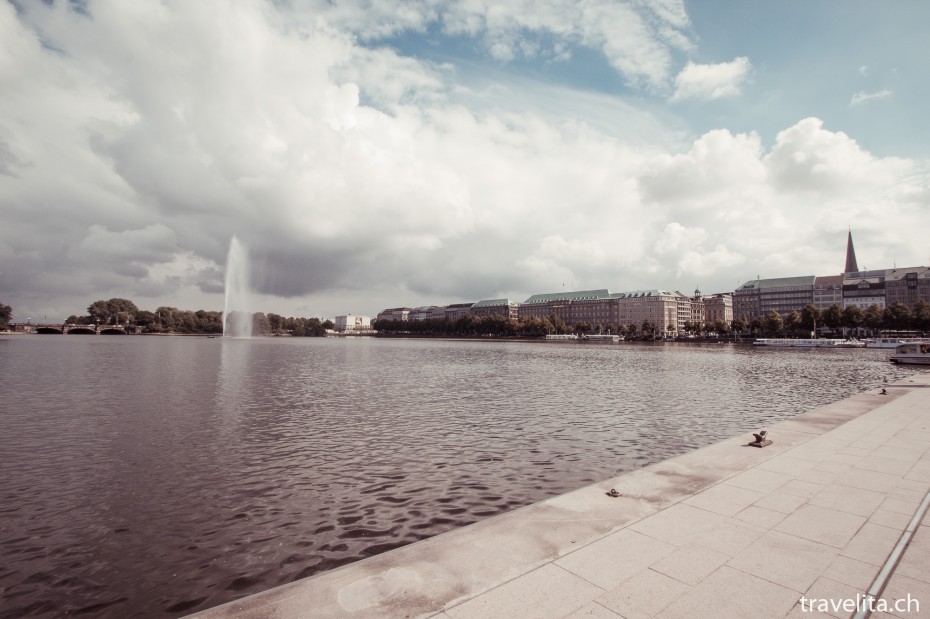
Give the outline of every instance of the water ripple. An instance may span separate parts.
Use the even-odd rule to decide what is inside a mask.
[[[0,617],[86,615],[103,617],[178,616],[327,570],[625,472],[854,394],[910,373],[887,363],[888,351],[778,351],[729,346],[622,345],[598,346],[527,343],[293,339],[211,340],[196,338],[58,338],[8,337],[0,348],[0,372],[9,388],[0,401],[0,517]]]

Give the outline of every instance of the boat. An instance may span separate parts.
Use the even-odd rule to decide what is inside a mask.
[[[598,334],[593,335],[582,335],[580,340],[584,342],[599,343],[618,343],[622,339],[620,335]]]
[[[578,336],[573,334],[549,334],[545,336],[546,341],[574,341],[578,339]]]
[[[866,346],[870,348],[879,348],[896,349],[898,345],[910,343],[923,344],[930,344],[930,338],[914,337],[883,337],[866,340]]]
[[[891,362],[898,364],[930,365],[930,343],[906,343],[897,345],[894,353],[890,358]]]
[[[752,343],[755,346],[789,347],[794,348],[861,348],[866,346],[865,342],[855,339],[831,339],[827,338],[807,339],[773,338],[759,338]]]

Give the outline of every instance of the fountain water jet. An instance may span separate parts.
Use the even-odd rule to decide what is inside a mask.
[[[233,337],[248,338],[252,336],[252,312],[250,304],[249,268],[247,251],[234,234],[231,239],[227,259],[225,282],[224,337]]]

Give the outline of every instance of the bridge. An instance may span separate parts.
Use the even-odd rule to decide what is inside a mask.
[[[15,332],[42,334],[64,334],[87,335],[120,335],[135,334],[139,332],[139,327],[132,325],[104,325],[64,324],[20,323],[10,325],[11,330]]]

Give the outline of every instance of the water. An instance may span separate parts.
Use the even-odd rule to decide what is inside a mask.
[[[246,249],[235,235],[231,238],[227,259],[224,296],[225,296],[224,311],[224,336],[247,338],[252,336],[252,314],[251,307],[248,254]]]
[[[599,345],[461,341],[282,338],[84,337],[23,335],[0,337],[0,616],[179,616],[285,583],[580,487],[742,432],[755,431],[779,420],[914,372],[888,363],[889,351],[756,349],[726,345]]]

